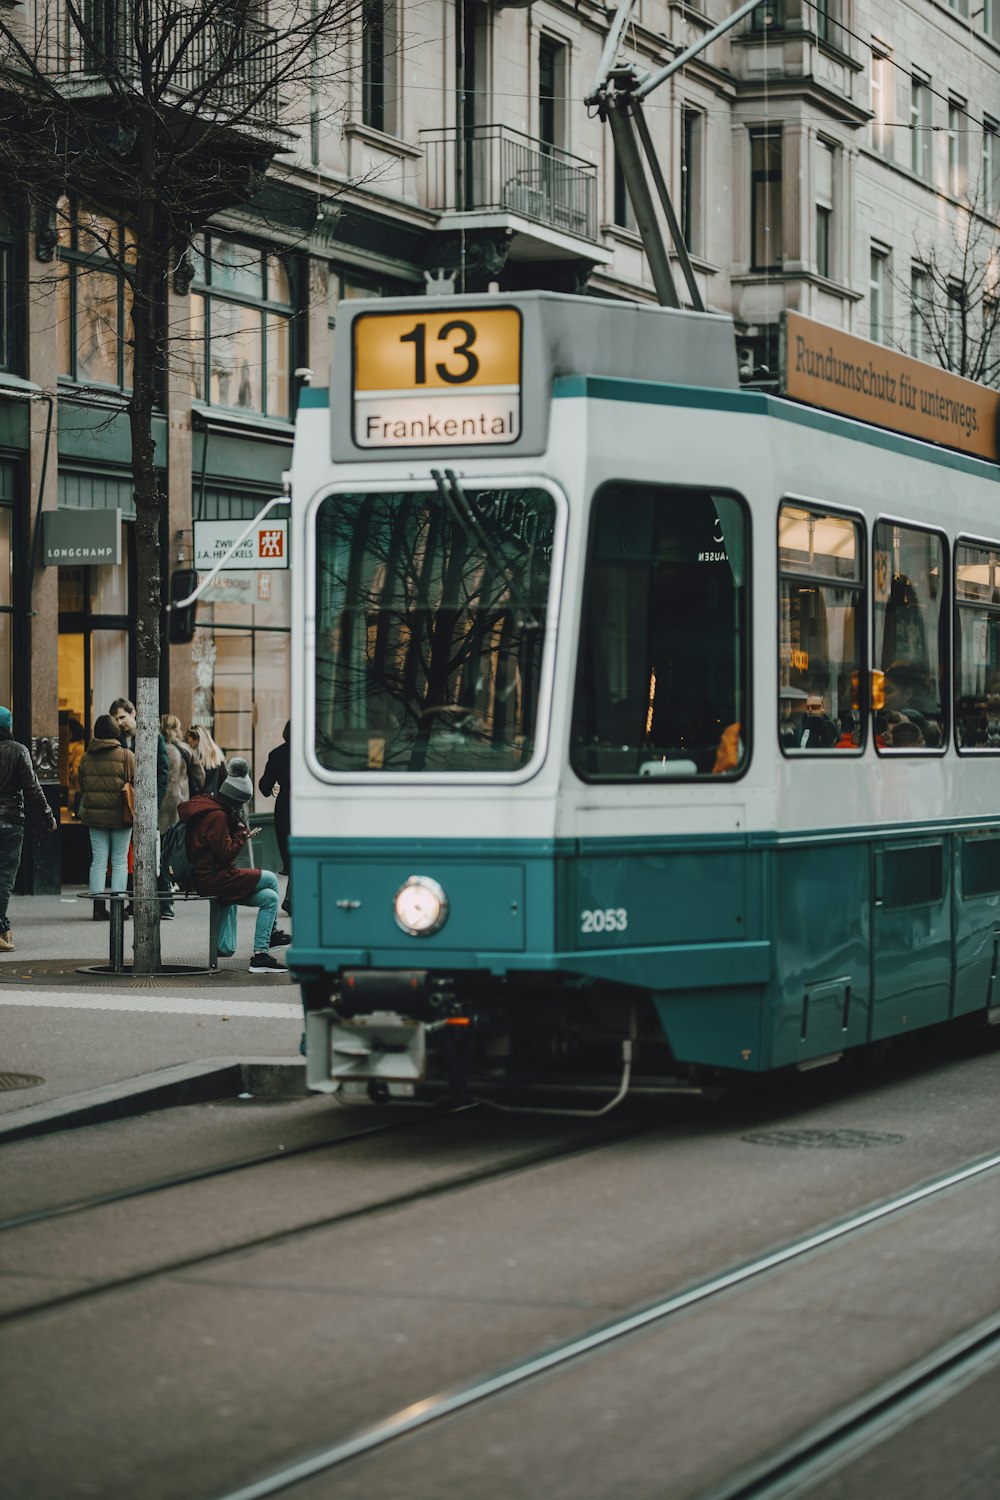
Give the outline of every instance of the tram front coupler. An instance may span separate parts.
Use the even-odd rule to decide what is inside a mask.
[[[448,1028],[470,1028],[470,1017],[459,1013],[450,978],[430,975],[427,971],[371,970],[342,973],[327,1005],[306,1012],[307,1087],[320,1092],[336,1092],[345,1084],[367,1084],[369,1096],[410,1095],[427,1076],[430,1038]]]

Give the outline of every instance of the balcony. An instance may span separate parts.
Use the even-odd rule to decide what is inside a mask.
[[[505,215],[524,243],[522,258],[538,258],[542,244],[549,252],[562,250],[568,256],[587,253],[582,246],[573,247],[572,239],[597,244],[597,169],[592,164],[548,144],[501,125],[481,125],[465,131],[435,130],[420,132],[425,155],[427,206],[444,214],[460,215],[463,225],[485,224]],[[530,232],[534,225],[545,227],[545,235]]]
[[[60,83],[76,98],[99,98],[119,92],[123,84],[152,104],[174,102],[179,109],[209,118],[233,117],[247,134],[278,131],[280,102],[276,79],[278,66],[277,33],[272,28],[227,15],[219,6],[201,13],[183,0],[151,0],[142,8],[123,0],[77,0],[72,7],[63,0],[40,0],[35,9],[35,60],[38,70]],[[150,18],[140,33],[134,30],[137,14]]]

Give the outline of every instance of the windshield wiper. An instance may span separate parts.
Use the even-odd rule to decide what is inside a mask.
[[[512,603],[521,616],[515,622],[523,631],[538,631],[541,627],[527,600],[521,596],[513,571],[507,566],[484,529],[464,492],[461,483],[453,470],[432,470],[431,475],[446,506],[466,537],[475,540],[498,574],[506,578]]]

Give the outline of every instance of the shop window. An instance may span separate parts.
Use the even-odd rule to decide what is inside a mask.
[[[751,130],[751,269],[760,270],[780,267],[783,255],[783,223],[782,202],[783,184],[782,161],[782,135],[780,130]]]
[[[595,497],[570,757],[575,770],[585,781],[707,777],[739,774],[748,756],[747,668],[749,659],[747,525],[743,503],[734,496],[696,489],[617,482],[603,487]]]
[[[208,405],[283,419],[290,417],[293,292],[289,268],[283,258],[253,246],[209,234],[201,239],[195,259],[196,276],[190,300],[192,342],[194,350],[193,396]]]
[[[874,623],[872,689],[872,708],[876,745],[880,751],[911,751],[943,748],[947,731],[945,645],[947,633],[945,542],[938,533],[882,521],[874,528],[872,582]]]
[[[58,257],[57,262],[57,338],[60,375],[84,384],[129,391],[132,379],[131,318],[131,289],[125,277],[125,267],[135,244],[131,231],[106,216],[94,212],[72,199],[62,198],[57,208]]]
[[[129,644],[132,627],[129,613],[128,564],[114,566],[60,566],[58,572],[59,635],[58,639],[59,745],[59,776],[63,791],[63,817],[72,819],[77,811],[78,784],[73,780],[80,756],[74,748],[89,739],[96,716],[107,711],[115,698],[129,695]]]
[[[785,753],[855,750],[864,745],[866,724],[862,689],[864,654],[863,531],[854,519],[786,503],[779,512],[780,629],[779,650],[779,743]]]
[[[978,544],[959,542],[956,546],[955,575],[956,626],[955,631],[955,704],[957,745],[962,750],[1000,752],[1000,544]]]

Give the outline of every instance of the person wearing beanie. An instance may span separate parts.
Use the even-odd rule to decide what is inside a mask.
[[[187,827],[187,849],[193,873],[192,883],[198,895],[217,898],[223,910],[219,934],[219,956],[232,956],[236,947],[236,905],[257,907],[253,955],[248,969],[251,974],[285,974],[289,971],[269,952],[270,947],[289,942],[288,936],[275,930],[279,888],[276,874],[261,869],[237,867],[235,861],[254,831],[246,823],[245,810],[254,793],[250,765],[244,758],[235,757],[228,763],[226,774],[215,794],[199,794],[178,806],[178,817]]]
[[[10,709],[3,705],[0,709],[0,952],[15,951],[9,920],[9,905],[15,879],[19,868],[23,842],[26,803],[50,833],[55,831],[58,825],[35,774],[27,748],[13,739],[13,721]]]

